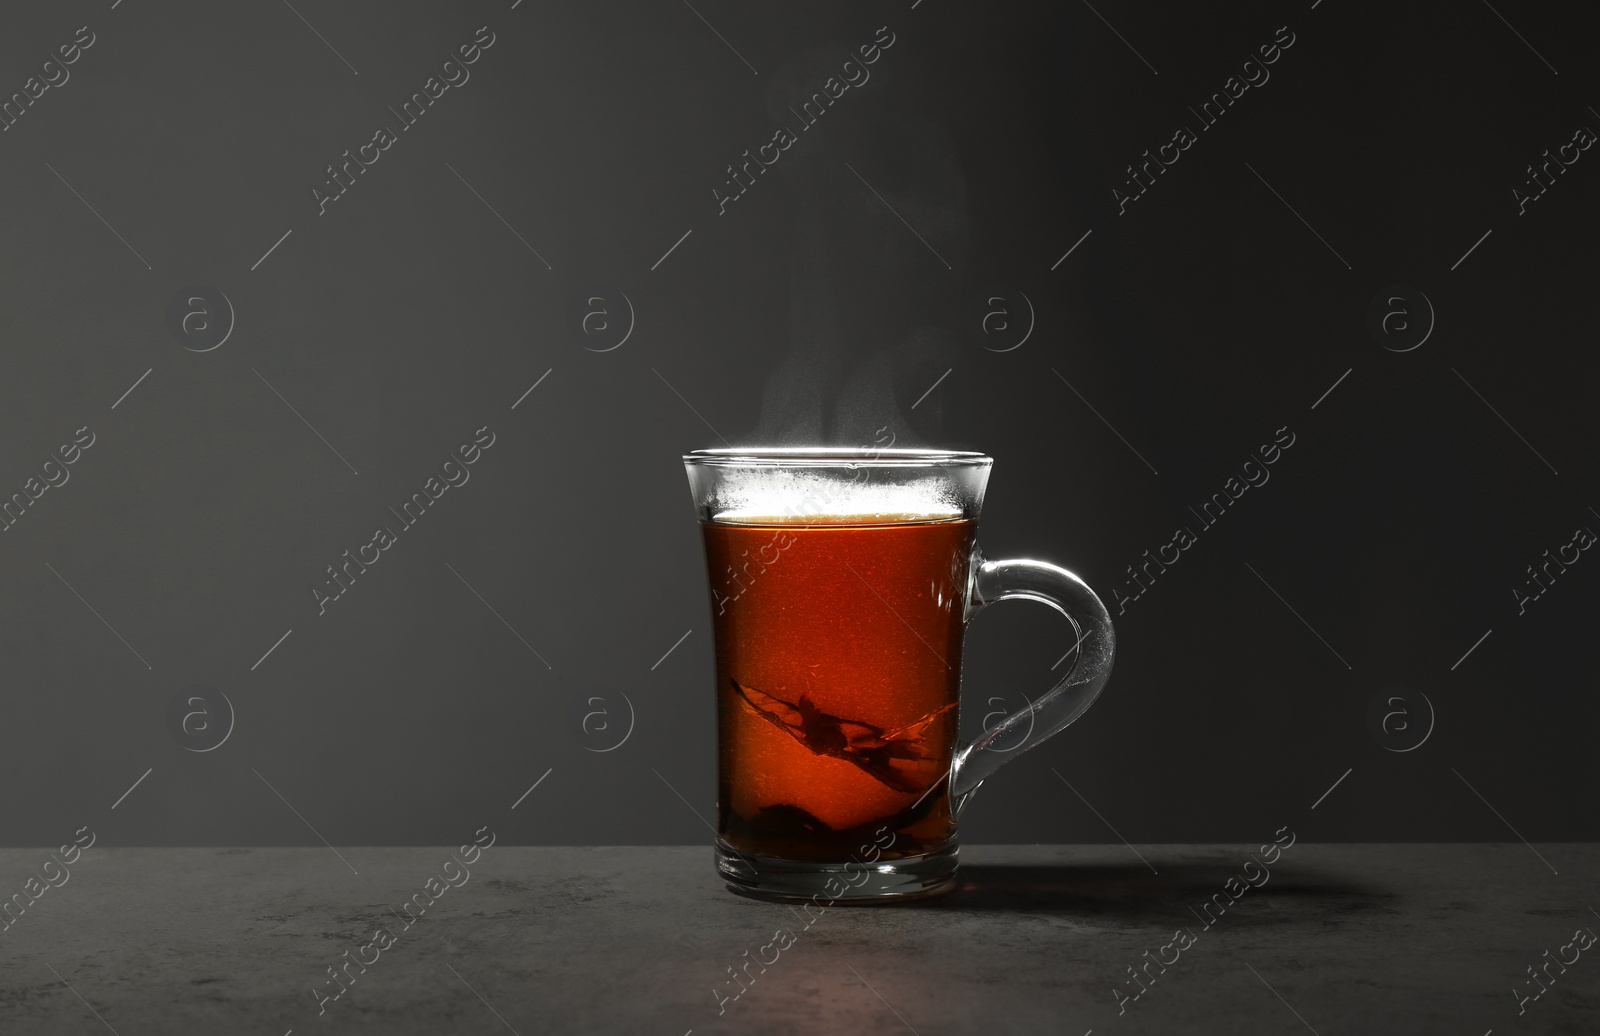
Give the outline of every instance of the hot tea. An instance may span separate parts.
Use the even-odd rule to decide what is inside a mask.
[[[975,522],[950,516],[878,515],[727,518],[702,523],[713,590],[720,756],[718,833],[740,854],[794,860],[844,861],[875,841],[874,834],[884,827],[896,837],[882,855],[888,859],[920,855],[945,847],[954,834],[947,778],[956,742],[961,647]]]

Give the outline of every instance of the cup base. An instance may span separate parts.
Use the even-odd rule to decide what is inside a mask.
[[[719,837],[715,847],[717,869],[730,891],[748,897],[768,901],[812,903],[820,907],[898,902],[937,896],[954,889],[959,849],[954,843],[936,852],[901,859],[865,864],[854,861],[828,862],[782,860],[739,853]]]

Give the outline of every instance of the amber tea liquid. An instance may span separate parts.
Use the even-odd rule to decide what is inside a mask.
[[[975,521],[901,515],[720,519],[702,523],[711,576],[715,629],[719,739],[718,834],[741,854],[790,860],[845,861],[876,845],[889,860],[938,851],[951,842],[955,830],[947,778],[956,741],[960,652]],[[895,835],[886,849],[880,828]]]

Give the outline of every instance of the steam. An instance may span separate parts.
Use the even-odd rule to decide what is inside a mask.
[[[964,256],[967,228],[964,182],[952,143],[932,120],[898,109],[892,93],[911,41],[903,39],[873,64],[871,81],[844,94],[798,137],[767,177],[765,203],[791,202],[794,210],[787,354],[767,378],[757,425],[747,440],[759,445],[908,446],[926,442],[913,425],[909,406],[954,362],[960,345],[955,332],[926,322],[960,281],[932,251],[954,263]],[[796,57],[772,76],[767,95],[768,112],[775,124],[794,124],[792,109],[811,96],[853,56],[859,41],[835,41]],[[934,430],[942,423],[943,405],[937,392],[916,406],[916,424]]]

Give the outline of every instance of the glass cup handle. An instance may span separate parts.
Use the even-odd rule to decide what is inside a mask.
[[[1045,562],[1021,559],[986,561],[975,546],[973,554],[965,619],[968,623],[983,607],[1000,600],[1023,599],[1041,602],[1065,616],[1074,630],[1076,656],[1060,680],[1026,709],[1008,715],[954,754],[951,773],[952,808],[958,813],[980,784],[1006,761],[1051,737],[1083,714],[1100,694],[1109,679],[1115,650],[1115,637],[1110,615],[1098,596],[1074,573]]]

